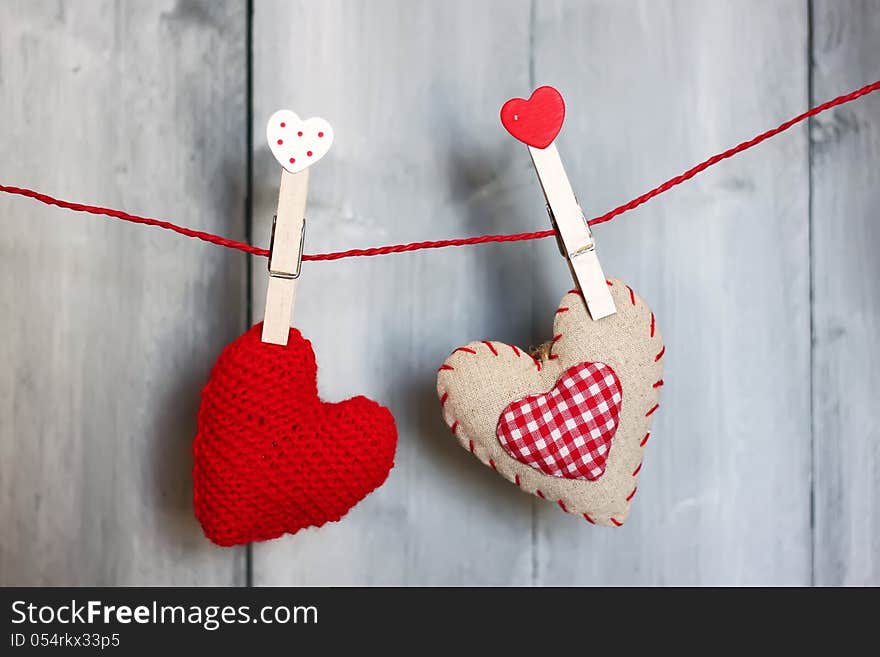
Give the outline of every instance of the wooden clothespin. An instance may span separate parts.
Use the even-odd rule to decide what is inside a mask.
[[[508,100],[501,109],[501,121],[510,134],[527,145],[544,193],[552,224],[556,230],[560,251],[567,260],[575,282],[582,294],[594,322],[615,313],[616,309],[595,249],[595,244],[590,228],[573,191],[554,141],[564,122],[565,106],[562,97],[554,87],[542,86],[535,90],[528,100],[517,98]]]
[[[273,223],[269,263],[269,277],[262,335],[262,342],[287,345],[298,280],[300,274],[305,232],[305,213],[309,174],[308,168],[326,154],[333,142],[333,129],[326,120],[319,118],[301,119],[291,110],[278,110],[268,121],[266,132],[270,149],[282,167],[282,173],[276,214]]]

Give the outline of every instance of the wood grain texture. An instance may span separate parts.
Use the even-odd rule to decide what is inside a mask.
[[[869,413],[878,405],[880,138],[880,98],[868,97],[782,135],[594,231],[605,273],[627,280],[653,306],[667,343],[665,386],[631,516],[622,529],[595,528],[517,490],[459,448],[443,423],[434,389],[436,369],[452,349],[477,338],[536,345],[550,338],[555,305],[572,283],[554,241],[479,246],[302,265],[295,320],[317,352],[321,396],[332,401],[363,393],[391,407],[399,429],[397,464],[389,481],[338,523],[253,547],[254,584],[880,584],[877,429]],[[877,78],[880,0],[783,0],[624,2],[561,0],[254,1],[252,145],[248,141],[246,0],[158,0],[142,3],[6,0],[0,12],[0,181],[153,216],[243,239],[248,147],[254,154],[252,240],[267,246],[278,193],[278,166],[264,141],[265,120],[279,107],[330,120],[336,143],[311,171],[306,251],[312,253],[351,247],[547,228],[544,200],[526,148],[506,134],[497,117],[502,102],[548,83],[561,89],[569,109],[556,145],[587,215],[599,214],[728,146],[776,124],[808,106]],[[0,364],[0,584],[244,584],[245,549],[216,549],[202,536],[191,509],[191,447],[200,389],[220,349],[263,315],[267,260],[255,257],[249,282],[244,256],[158,231],[68,213],[16,198],[0,198]]]
[[[597,529],[542,505],[537,514],[536,580],[544,584],[808,584],[810,579],[810,385],[808,199],[808,140],[805,126],[723,164],[661,198],[594,230],[605,273],[628,281],[653,308],[666,341],[664,388],[629,521],[619,530]],[[807,16],[804,2],[702,2],[694,0],[658,3],[536,2],[534,63],[535,83],[557,86],[567,100],[566,124],[556,141],[579,199],[590,217],[601,213],[716,153],[805,109],[807,98]],[[549,327],[554,306],[569,280],[552,242],[539,245],[534,321]]]
[[[254,17],[254,135],[262,135],[266,119],[279,107],[326,118],[335,128],[334,146],[311,170],[306,252],[426,239],[522,230],[548,224],[524,146],[509,138],[497,118],[503,101],[529,87],[529,6],[527,2],[339,2],[257,2]],[[319,390],[325,399],[336,400],[363,393],[391,407],[400,434],[396,465],[387,483],[355,508],[343,522],[253,547],[254,584],[523,584],[532,581],[531,502],[459,448],[440,417],[434,372],[451,350],[474,339],[492,338],[528,344],[531,295],[530,245],[498,245],[326,263],[304,263],[294,322],[313,343],[319,365]],[[255,137],[255,240],[267,240],[277,186],[276,164],[261,137]],[[254,317],[260,317],[265,291],[265,262],[255,263]],[[523,211],[522,200],[534,201]]]
[[[0,585],[78,585],[234,584],[244,582],[244,551],[217,549],[205,540],[193,516],[191,500],[191,446],[200,389],[217,354],[245,325],[246,262],[243,256],[154,230],[72,214],[16,198],[0,198],[2,275],[0,285],[0,465]],[[73,199],[98,202],[241,238],[244,232],[246,141],[246,16],[243,2],[57,2],[23,0],[0,3],[0,179]]]
[[[813,386],[815,531],[815,583],[822,585],[878,585],[880,579],[880,431],[875,415],[880,403],[880,221],[880,97],[876,94],[817,117],[812,124],[812,223],[814,355]],[[817,0],[813,9],[813,96],[818,102],[875,80],[880,72],[880,4],[877,0],[837,2]]]

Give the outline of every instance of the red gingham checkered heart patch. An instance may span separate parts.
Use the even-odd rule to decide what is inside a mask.
[[[495,432],[505,451],[515,459],[548,475],[567,479],[596,480],[604,473],[612,439],[618,426],[622,396],[621,383],[612,368],[602,363],[585,362],[570,368],[563,373],[549,392],[537,395],[531,395],[512,403],[502,412]]]

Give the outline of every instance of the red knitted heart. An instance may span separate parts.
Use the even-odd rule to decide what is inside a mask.
[[[602,363],[585,362],[571,367],[562,374],[549,392],[525,397],[508,405],[501,414],[496,432],[501,445],[510,456],[550,476],[595,481],[604,473],[612,438],[617,430],[622,400],[621,384],[613,369]]]
[[[194,511],[207,537],[219,545],[227,546],[269,539],[342,518],[355,504],[385,481],[393,464],[397,436],[393,417],[387,409],[361,395],[339,403],[322,403],[317,394],[317,367],[311,344],[295,329],[291,329],[286,347],[261,342],[262,324],[258,324],[224,349],[202,393],[197,435],[194,441]]]
[[[550,145],[559,133],[564,122],[565,108],[562,96],[554,87],[542,86],[535,90],[528,100],[517,98],[510,99],[501,108],[501,122],[512,136],[532,147],[543,149]]]

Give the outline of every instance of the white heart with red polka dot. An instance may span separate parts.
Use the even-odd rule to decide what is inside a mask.
[[[323,157],[330,148],[334,137],[332,127],[326,120],[316,117],[302,120],[291,110],[279,110],[269,119],[266,130],[268,144],[273,154],[283,168],[292,173],[296,173],[309,167]]]

